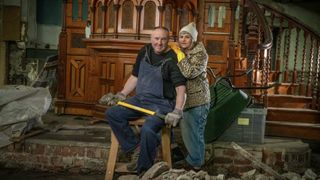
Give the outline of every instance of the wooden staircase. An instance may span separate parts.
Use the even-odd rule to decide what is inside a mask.
[[[311,140],[320,141],[320,112],[317,110],[313,110],[309,109],[312,99],[311,97],[298,96],[286,95],[268,95],[268,111],[266,125],[266,136],[277,136],[286,137],[299,138]]]

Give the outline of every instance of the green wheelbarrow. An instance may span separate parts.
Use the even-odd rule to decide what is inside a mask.
[[[210,86],[210,90],[211,102],[204,133],[205,143],[210,143],[217,139],[218,137],[222,135],[224,131],[228,128],[245,107],[246,107],[251,103],[251,98],[247,94],[242,91],[238,89],[233,87],[231,82],[227,77],[223,77],[217,79],[216,83]]]

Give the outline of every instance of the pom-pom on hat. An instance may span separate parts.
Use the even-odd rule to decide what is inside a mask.
[[[189,33],[192,37],[193,41],[197,41],[198,30],[197,32],[196,28],[196,24],[193,22],[192,22],[187,25],[183,27],[182,28],[179,33],[179,34],[183,32],[185,32]]]

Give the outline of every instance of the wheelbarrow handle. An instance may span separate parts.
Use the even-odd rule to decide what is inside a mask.
[[[154,115],[164,120],[165,119],[165,115],[158,113],[154,112],[156,111],[151,111],[151,110],[139,107],[125,102],[120,101],[116,104],[132,109],[149,115]]]

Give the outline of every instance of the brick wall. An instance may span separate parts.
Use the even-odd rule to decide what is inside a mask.
[[[0,162],[2,166],[15,168],[17,167],[28,170],[29,169],[33,169],[58,172],[59,171],[66,171],[71,173],[90,172],[97,172],[104,173],[105,171],[106,162],[109,149],[106,145],[88,146],[88,144],[85,146],[82,144],[77,145],[73,144],[68,145],[59,143],[55,144],[46,144],[30,142],[26,141],[25,143],[16,144],[12,144],[9,146],[0,150]]]
[[[292,141],[288,141],[285,143],[268,143],[260,145],[256,145],[240,144],[241,147],[254,156],[254,158],[266,164],[275,170],[279,172],[293,171],[296,172],[303,172],[309,167],[310,163],[310,157],[311,151],[308,145],[299,141],[294,140]],[[217,142],[213,144],[207,145],[207,153],[206,151],[207,163],[206,170],[211,174],[223,174],[227,175],[236,176],[242,173],[253,169],[257,169],[257,166],[254,166],[250,161],[246,159],[242,156],[235,150],[231,147],[230,143],[226,142]]]

